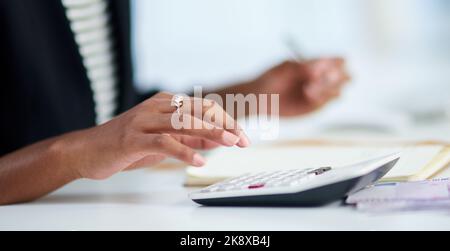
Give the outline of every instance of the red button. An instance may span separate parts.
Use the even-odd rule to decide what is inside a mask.
[[[250,189],[257,189],[262,188],[266,185],[264,184],[253,184],[255,185],[251,185],[247,188]]]

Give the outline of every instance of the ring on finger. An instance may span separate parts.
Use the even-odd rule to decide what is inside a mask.
[[[180,116],[182,113],[182,108],[184,104],[184,96],[180,95],[174,95],[172,99],[171,106],[172,106],[177,108],[177,112]]]

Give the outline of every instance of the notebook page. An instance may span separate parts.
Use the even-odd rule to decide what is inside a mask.
[[[442,146],[420,146],[398,147],[359,147],[323,146],[309,147],[256,147],[244,149],[234,148],[224,148],[212,153],[208,158],[206,166],[202,168],[189,167],[187,171],[188,175],[200,178],[224,178],[233,177],[247,173],[281,170],[297,169],[327,166],[331,166],[336,168],[373,158],[397,152],[402,152],[401,158],[397,165],[388,173],[386,177],[410,176],[416,174],[434,158],[443,148]]]

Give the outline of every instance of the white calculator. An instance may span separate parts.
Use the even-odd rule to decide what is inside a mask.
[[[400,157],[398,153],[342,167],[324,167],[304,169],[267,172],[248,174],[238,177],[229,179],[197,191],[190,194],[190,198],[195,202],[199,204],[213,206],[318,206],[342,199],[353,193],[373,184],[386,174],[396,164]]]

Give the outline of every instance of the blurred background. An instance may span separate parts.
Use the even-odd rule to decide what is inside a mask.
[[[353,79],[339,100],[319,112],[291,122],[284,124],[285,132],[310,135],[319,130],[349,129],[353,132],[357,129],[404,135],[409,133],[408,128],[416,127],[415,134],[418,138],[440,138],[444,132],[450,134],[449,112],[450,104],[450,0],[317,0],[313,1],[299,0],[133,0],[133,39],[136,83],[141,90],[156,88],[177,92],[191,92],[193,85],[215,87],[253,78],[271,66],[292,57],[286,45],[286,40],[296,40],[305,57],[337,55],[345,57]],[[422,132],[416,128],[423,126]]]

